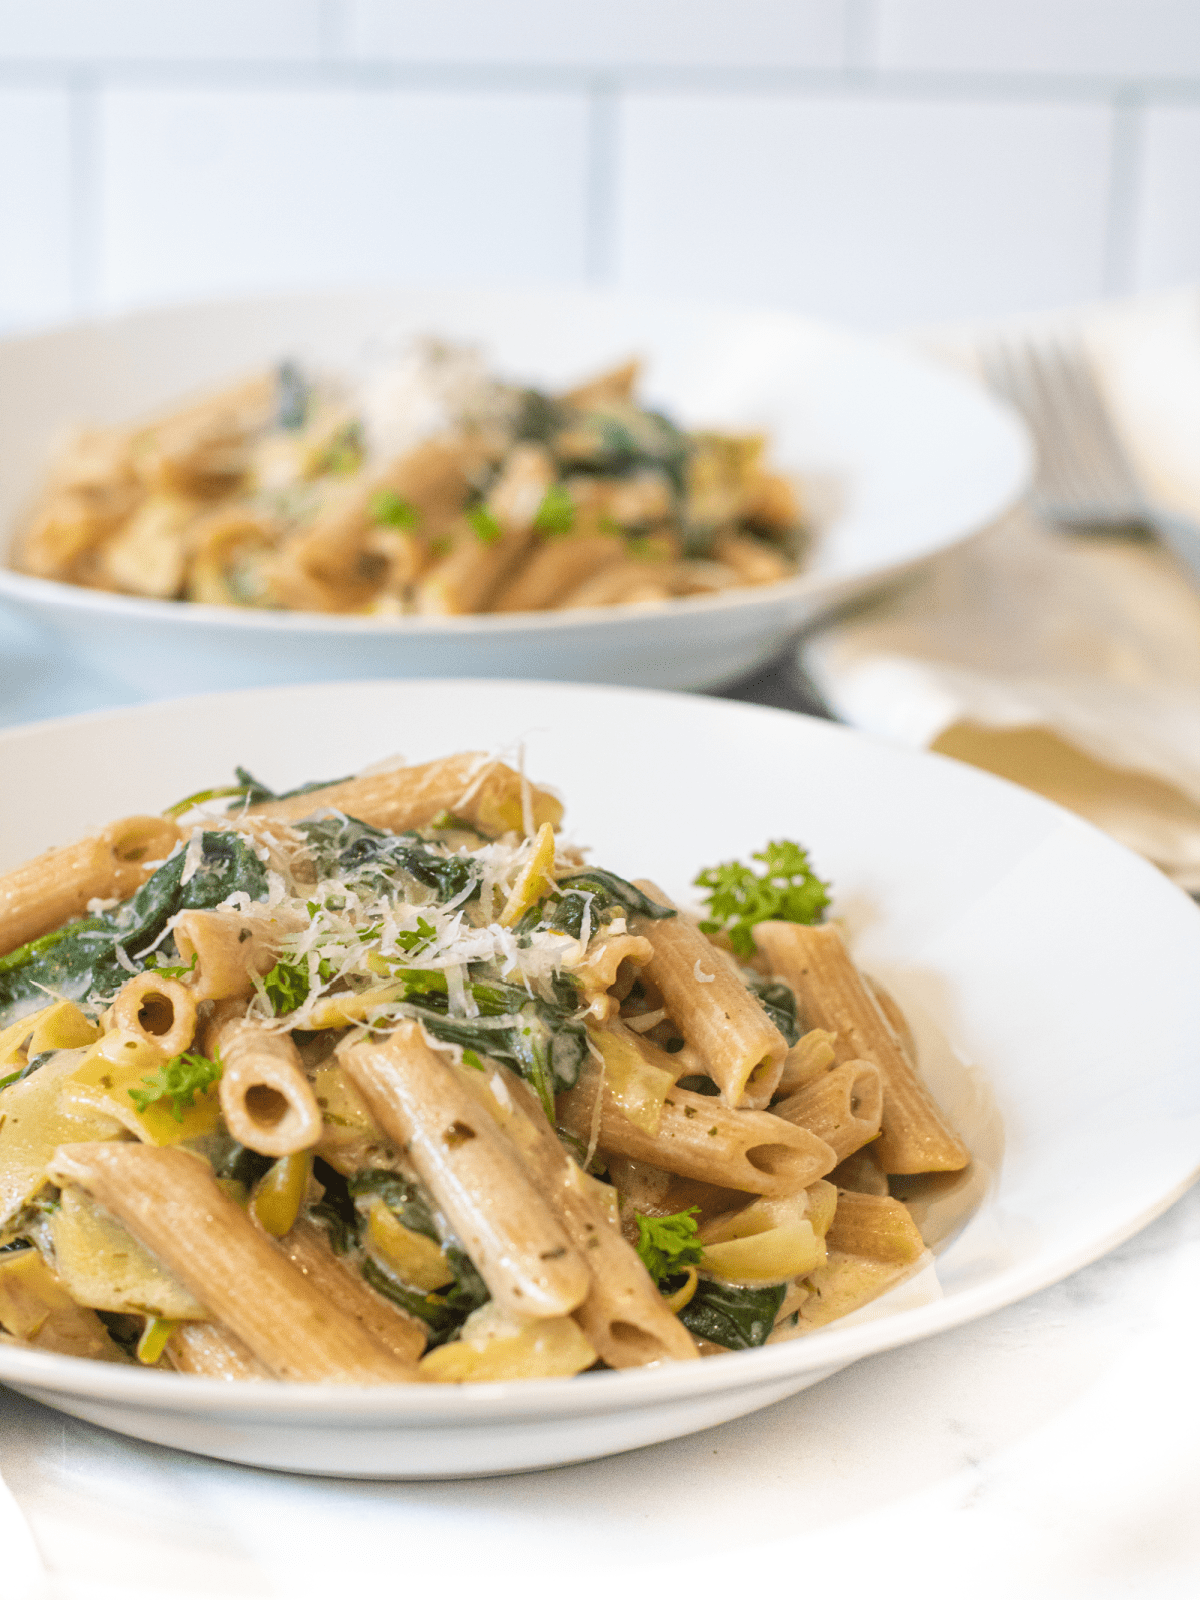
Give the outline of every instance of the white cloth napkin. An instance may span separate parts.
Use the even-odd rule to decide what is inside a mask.
[[[815,638],[804,651],[805,667],[834,712],[851,724],[911,746],[933,748],[1009,777],[1070,807],[1157,863],[1184,888],[1200,891],[1200,593],[1155,545],[1062,534],[1018,511],[967,543],[929,562],[910,580]],[[1114,415],[1151,499],[1200,520],[1200,291],[1189,291],[996,329],[926,336],[921,343],[949,359],[971,366],[975,351],[992,335],[1044,336],[1062,329],[1081,334],[1096,364]]]

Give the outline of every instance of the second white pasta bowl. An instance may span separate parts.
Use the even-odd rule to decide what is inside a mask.
[[[795,1341],[674,1366],[505,1385],[355,1387],[221,1383],[0,1346],[0,1379],[26,1394],[122,1433],[215,1457],[301,1472],[382,1477],[465,1476],[519,1470],[597,1457],[693,1432],[793,1394],[864,1356],[967,1322],[1058,1280],[1113,1247],[1166,1208],[1194,1178],[1200,1146],[1200,912],[1152,868],[1055,806],[973,770],[778,711],[641,691],[524,683],[416,681],[315,686],[208,697],[49,723],[0,734],[0,758],[24,780],[7,805],[2,868],[127,811],[154,811],[246,764],[280,786],[353,770],[399,748],[416,762],[462,748],[523,748],[527,772],[563,792],[569,832],[618,873],[651,875],[684,902],[697,869],[787,836],[805,843],[833,892],[857,959],[892,988],[915,1026],[923,1074],[975,1155],[969,1180],[951,1188],[934,1228],[936,1268],[848,1318]]]
[[[432,334],[480,347],[505,376],[559,388],[636,353],[645,359],[645,395],[685,425],[765,431],[778,466],[807,484],[818,534],[799,576],[778,583],[665,602],[511,614],[394,617],[279,611],[147,599],[31,577],[0,563],[0,600],[45,623],[74,651],[111,677],[135,686],[183,685],[196,690],[370,676],[518,676],[682,688],[718,685],[768,660],[799,630],[842,602],[989,523],[1017,498],[1029,478],[1030,450],[1022,423],[967,379],[903,349],[790,315],[739,311],[587,291],[408,290],[284,297],[146,312],[0,343],[0,544],[6,543],[35,494],[56,438],[73,425],[127,423],[289,357],[314,370],[350,371],[371,342]]]

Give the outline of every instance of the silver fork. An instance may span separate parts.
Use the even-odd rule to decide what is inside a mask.
[[[981,363],[990,386],[1024,415],[1034,435],[1038,456],[1033,497],[1034,509],[1047,520],[1077,532],[1154,538],[1169,550],[1191,581],[1200,588],[1200,525],[1151,504],[1144,495],[1134,469],[1116,431],[1087,356],[1077,343],[1063,339],[1039,344],[1012,341],[996,343],[984,349]]]

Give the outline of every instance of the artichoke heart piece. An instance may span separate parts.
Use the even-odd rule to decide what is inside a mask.
[[[154,1076],[166,1059],[164,1052],[148,1040],[116,1030],[103,1035],[86,1052],[77,1069],[63,1086],[62,1105],[76,1114],[102,1114],[114,1118],[143,1142],[163,1146],[212,1135],[219,1125],[220,1109],[216,1084],[195,1095],[191,1106],[182,1106],[177,1118],[169,1098],[158,1099],[139,1110],[132,1093],[147,1089],[146,1080]]]
[[[147,1315],[180,1320],[205,1320],[209,1315],[205,1307],[118,1222],[82,1192],[69,1187],[63,1190],[60,1205],[51,1215],[50,1226],[58,1274],[66,1290],[78,1304],[99,1310]]]
[[[100,557],[100,568],[104,577],[120,590],[150,598],[168,599],[177,597],[183,590],[186,561],[186,537],[199,509],[197,502],[189,498],[171,495],[154,495],[147,499],[106,543]]]
[[[626,1117],[645,1132],[652,1135],[657,1131],[666,1099],[674,1085],[673,1074],[648,1063],[630,1039],[608,1030],[589,1030],[589,1038],[604,1058],[604,1089]]]
[[[454,1281],[455,1275],[441,1246],[423,1234],[406,1227],[392,1212],[381,1197],[374,1197],[368,1209],[367,1237],[369,1249],[405,1282],[425,1291],[434,1291]]]
[[[0,1234],[45,1183],[47,1165],[58,1146],[69,1143],[116,1139],[124,1135],[123,1124],[113,1116],[92,1107],[64,1104],[63,1088],[82,1059],[80,1051],[62,1051],[31,1075],[0,1092]]]
[[[77,1305],[57,1275],[47,1266],[36,1249],[29,1249],[0,1256],[0,1326],[12,1337],[25,1344],[48,1351],[94,1359],[122,1362],[127,1358],[111,1339],[95,1311]]]

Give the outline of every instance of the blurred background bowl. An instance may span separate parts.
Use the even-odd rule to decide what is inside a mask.
[[[801,575],[778,584],[662,603],[509,615],[377,617],[237,609],[142,599],[38,579],[0,567],[0,598],[49,626],[80,659],[117,680],[142,686],[218,688],[365,676],[523,676],[681,688],[714,687],[762,665],[802,628],[991,521],[1020,495],[1029,479],[1030,447],[1021,423],[970,381],[897,347],[789,314],[735,310],[586,290],[389,289],[301,295],[152,310],[0,344],[0,526],[12,532],[37,490],[55,443],[72,424],[124,422],[287,357],[316,368],[354,370],[371,346],[425,333],[477,344],[500,374],[552,387],[567,385],[635,353],[643,358],[647,400],[684,424],[765,430],[777,466],[798,478],[819,526]]]

